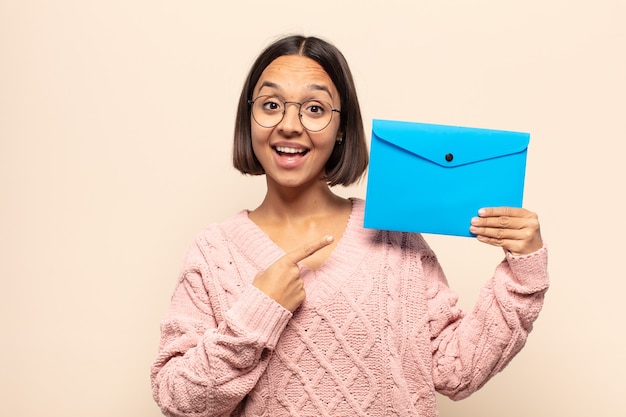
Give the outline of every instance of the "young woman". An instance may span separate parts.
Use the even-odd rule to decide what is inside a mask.
[[[457,296],[450,290],[436,256],[420,234],[363,229],[363,200],[339,198],[331,189],[334,184],[350,185],[361,177],[367,166],[367,149],[360,110],[350,70],[342,54],[330,43],[314,37],[290,36],[276,41],[262,52],[251,69],[241,93],[235,129],[234,166],[245,174],[266,176],[267,190],[264,200],[252,211],[244,210],[199,234],[188,254],[161,331],[161,344],[151,374],[154,397],[166,416],[436,416],[435,391],[459,400],[469,395],[505,367],[523,345],[541,308],[548,285],[547,257],[536,214],[520,208],[484,208],[468,226],[480,241],[504,248],[505,256],[481,291],[473,312],[465,314],[456,307]]]

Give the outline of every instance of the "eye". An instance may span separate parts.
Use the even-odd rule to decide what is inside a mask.
[[[316,118],[323,117],[330,109],[330,105],[324,102],[316,100],[311,100],[304,103],[302,107],[305,114],[310,117]]]
[[[281,101],[274,97],[268,97],[261,97],[259,98],[259,102],[264,111],[271,112],[281,112],[283,107],[283,105]]]

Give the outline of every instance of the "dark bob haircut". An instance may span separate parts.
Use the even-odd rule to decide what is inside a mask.
[[[339,92],[341,109],[339,131],[343,136],[343,141],[336,145],[326,165],[326,181],[330,186],[339,185],[347,186],[356,182],[360,179],[368,165],[368,153],[360,108],[352,75],[345,57],[335,46],[319,38],[292,35],[280,39],[271,44],[258,56],[247,77],[240,96],[237,112],[234,134],[233,161],[234,167],[244,174],[257,175],[264,175],[264,170],[253,151],[251,137],[251,110],[248,100],[252,99],[253,90],[265,68],[278,57],[289,55],[299,55],[313,59],[325,70]]]

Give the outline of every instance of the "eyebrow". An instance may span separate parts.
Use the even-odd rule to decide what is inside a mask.
[[[323,85],[315,84],[311,84],[309,87],[314,90],[323,91],[327,92],[327,93],[332,100],[333,96],[330,90],[327,86]]]
[[[327,93],[332,100],[333,96],[330,90],[326,85],[315,84],[311,84],[307,87],[311,90],[318,91],[323,91]],[[267,87],[272,88],[277,90],[281,90],[281,87],[277,84],[273,82],[269,81],[265,81],[259,86],[259,91],[265,87]]]

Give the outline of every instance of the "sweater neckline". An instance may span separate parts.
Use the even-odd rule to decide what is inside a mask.
[[[352,209],[343,234],[329,256],[319,268],[311,270],[302,265],[302,269],[305,273],[317,276],[328,275],[337,275],[341,277],[349,276],[351,272],[357,268],[364,258],[367,252],[363,246],[363,242],[372,241],[375,231],[363,228],[364,210],[364,200],[357,198],[350,198]],[[249,210],[243,209],[223,225],[226,233],[239,249],[240,253],[244,255],[250,262],[262,270],[266,269],[280,257],[284,256],[286,252],[273,241],[269,237],[260,227],[249,218]]]

